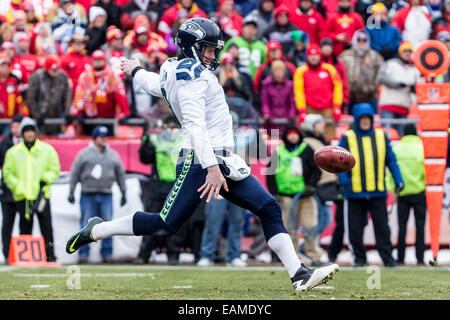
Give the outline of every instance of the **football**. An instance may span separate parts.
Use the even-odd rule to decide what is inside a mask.
[[[355,164],[355,160],[351,153],[347,150],[341,147],[335,146],[326,146],[317,150],[314,155],[314,159],[318,166],[326,171],[333,173],[343,173],[348,171],[352,169]]]

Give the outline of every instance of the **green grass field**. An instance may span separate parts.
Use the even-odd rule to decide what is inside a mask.
[[[367,268],[355,269],[348,267],[343,267],[328,284],[304,293],[295,293],[286,272],[280,266],[266,267],[250,267],[239,269],[220,267],[199,268],[194,266],[184,266],[170,267],[166,266],[100,265],[85,265],[77,267],[81,273],[72,273],[69,266],[54,268],[18,268],[6,266],[0,267],[0,299],[12,300],[46,299],[55,300],[100,299],[129,300],[127,299],[192,300],[216,299],[221,300],[284,300],[349,299],[354,300],[391,299],[399,300],[404,299],[450,299],[450,268],[408,267],[391,269],[379,268],[379,272],[368,272]]]

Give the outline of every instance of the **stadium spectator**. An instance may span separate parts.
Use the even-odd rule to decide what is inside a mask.
[[[283,144],[275,149],[271,156],[267,174],[267,184],[269,192],[277,196],[281,206],[283,221],[294,245],[294,249],[299,250],[298,227],[301,224],[304,241],[304,249],[306,254],[312,261],[314,265],[320,264],[320,257],[322,253],[317,241],[314,238],[314,230],[317,225],[317,205],[313,196],[314,194],[316,185],[320,178],[320,170],[314,160],[314,152],[307,143],[302,141],[303,138],[299,130],[294,126],[287,126],[282,136]]]
[[[241,16],[245,17],[251,12],[257,8],[257,0],[235,0],[235,9]]]
[[[0,43],[11,42],[13,42],[13,39],[16,32],[15,26],[11,24],[7,23],[4,23],[0,25]]]
[[[246,210],[236,205],[221,197],[217,201],[206,203],[205,208],[205,225],[203,230],[200,254],[200,259],[197,263],[197,266],[211,266],[217,258],[215,256],[223,223],[226,217],[227,225],[227,232],[226,236],[227,244],[227,258],[226,256],[227,265],[235,267],[244,267],[248,264],[241,259],[241,241],[243,233],[242,227],[244,215]]]
[[[1,189],[0,198],[3,216],[2,225],[2,234],[3,254],[6,261],[8,261],[10,242],[17,211],[15,202],[10,189],[6,185],[3,178],[1,180]],[[16,114],[11,121],[9,132],[5,135],[0,143],[0,166],[3,167],[6,151],[21,141],[20,127],[20,123],[23,117],[19,114]]]
[[[233,10],[234,0],[219,0],[219,9],[217,13],[222,32],[226,34],[230,37],[236,37],[241,35],[243,19],[237,12]]]
[[[317,2],[322,2],[322,4],[324,8],[325,17],[327,18],[334,14],[338,12],[339,8],[339,0],[321,0],[319,1],[315,1],[317,7]],[[367,6],[373,4],[374,1],[370,0],[351,0],[351,3],[354,7],[356,12],[356,8],[358,8],[358,3],[363,3],[367,5]],[[362,12],[358,11],[358,13],[362,14]]]
[[[162,132],[151,135],[148,132],[143,135],[141,144],[139,150],[139,158],[142,164],[146,164],[151,166],[151,171],[148,179],[140,181],[145,212],[159,212],[163,207],[167,196],[170,192],[175,182],[176,168],[176,159],[184,139],[182,134],[178,127],[177,120],[172,116],[168,116],[164,120]],[[135,262],[140,264],[146,263],[149,259],[153,250],[157,248],[163,248],[168,246],[169,238],[161,236],[154,236],[144,236],[141,243],[139,252]],[[170,253],[170,263],[174,262],[175,257]]]
[[[24,2],[22,6],[24,11],[26,15],[26,18],[27,24],[31,26],[33,29],[39,21],[39,20],[36,15],[33,3],[29,1],[25,2]]]
[[[377,250],[386,267],[392,267],[396,265],[392,255],[393,248],[391,243],[386,204],[385,168],[388,167],[393,176],[395,183],[395,189],[397,193],[403,189],[404,183],[395,155],[392,150],[390,141],[382,129],[374,128],[374,113],[370,104],[366,103],[354,105],[354,129],[348,130],[340,139],[339,146],[348,150],[355,158],[357,164],[350,172],[338,174],[339,180],[344,189],[344,196],[348,203],[347,208],[343,215],[347,217],[349,238],[354,260],[352,264],[356,267],[363,267],[367,261],[363,238],[364,229],[368,222],[367,212],[370,212],[374,227]]]
[[[232,55],[234,60],[234,63],[239,73],[243,75],[247,81],[250,87],[253,87],[252,73],[248,67],[240,63],[239,58],[239,50],[238,46],[234,43],[231,43],[228,47],[226,51]]]
[[[338,58],[343,61],[346,67],[350,92],[350,100],[348,113],[353,115],[352,111],[353,105],[358,103],[367,102],[372,106],[374,113],[377,113],[377,93],[379,84],[378,81],[378,74],[383,62],[382,56],[377,52],[370,48],[370,38],[368,33],[363,29],[355,32],[352,41],[352,48],[344,51]]]
[[[136,22],[136,18],[141,15],[146,16],[149,21],[149,25],[148,28],[153,31],[156,32],[162,8],[162,7],[166,1],[157,1],[135,0],[131,0],[123,6],[123,10],[120,19],[120,25],[122,30],[125,31],[132,30]]]
[[[333,41],[329,38],[323,38],[320,44],[320,48],[322,56],[322,61],[329,64],[333,65],[336,69],[341,79],[343,88],[343,101],[342,110],[348,109],[350,90],[348,82],[347,71],[344,63],[340,60],[337,57],[334,53],[333,46]]]
[[[265,62],[266,52],[267,51],[266,46],[263,42],[257,39],[258,22],[255,18],[250,16],[245,18],[243,22],[242,32],[242,36],[234,38],[229,39],[225,44],[222,53],[227,51],[229,46],[234,43],[238,47],[239,53],[239,63],[249,69],[253,78],[260,65]]]
[[[26,101],[30,112],[30,116],[37,120],[37,125],[41,134],[48,135],[56,135],[61,133],[61,126],[57,125],[45,124],[44,121],[47,117],[48,119],[57,118],[61,119],[68,113],[72,97],[70,85],[68,76],[62,71],[59,57],[55,55],[49,55],[45,57],[44,68],[39,69],[31,75],[29,87],[27,91]]]
[[[166,11],[162,15],[158,25],[158,31],[160,35],[164,36],[171,31],[171,29],[178,16],[178,10],[183,9],[188,10],[189,14],[188,19],[192,18],[197,17],[207,18],[207,14],[197,6],[197,4],[192,0],[177,0],[177,3]]]
[[[46,22],[39,22],[34,29],[31,35],[30,52],[36,55],[41,58],[47,55],[51,54],[55,54],[61,56],[63,53],[61,46],[54,40],[52,36],[51,27],[50,23]]]
[[[141,24],[137,24],[134,29],[134,36],[132,37],[131,42],[129,47],[131,51],[136,50],[146,55],[150,55],[151,51],[157,51],[162,52],[167,48],[167,44],[161,36],[156,33],[149,30],[145,25]]]
[[[325,34],[328,37],[332,39],[334,43],[334,51],[335,55],[339,55],[341,52],[350,47],[353,35],[356,31],[365,27],[364,22],[359,14],[354,11],[350,0],[339,0],[338,5],[338,11],[334,14],[327,18]]]
[[[297,68],[305,64],[306,62],[306,50],[309,44],[309,39],[308,34],[301,30],[295,30],[291,32],[291,36],[294,44],[290,47],[289,51],[286,56],[288,61],[290,62]]]
[[[288,61],[286,61],[280,42],[274,40],[270,40],[266,46],[266,62],[261,65],[256,72],[254,76],[253,83],[253,89],[255,93],[260,93],[262,81],[272,74],[271,65],[273,61],[280,60],[285,63],[286,70],[285,75],[287,79],[292,80],[296,69],[295,65]]]
[[[11,74],[15,76],[16,77],[18,81],[18,86],[20,83],[23,75],[26,71],[23,65],[20,64],[15,62],[16,51],[14,43],[10,42],[5,42],[1,45],[0,50],[0,52],[4,53],[8,56],[11,63],[10,70]]]
[[[116,0],[99,0],[93,4],[93,6],[102,8],[106,11],[107,15],[107,22],[106,20],[107,27],[114,26],[118,28],[122,27],[121,26],[120,23],[120,19],[122,15],[123,8],[114,1]]]
[[[433,34],[434,38],[438,39],[438,35],[441,31],[445,31],[450,32],[450,0],[445,0],[441,9],[442,13],[441,17],[433,21]]]
[[[26,116],[20,123],[20,131],[23,140],[12,147],[6,152],[2,173],[5,182],[8,188],[12,191],[14,200],[16,201],[16,208],[20,215],[20,221],[19,228],[21,234],[32,234],[33,226],[33,215],[36,214],[39,222],[41,233],[44,239],[47,262],[53,262],[57,260],[54,254],[54,244],[50,202],[51,194],[50,186],[59,178],[60,170],[60,164],[58,155],[54,148],[49,144],[38,139],[38,129],[35,122]],[[41,201],[45,201],[45,206],[40,209]]]
[[[263,34],[263,39],[266,43],[271,40],[275,40],[281,43],[283,52],[286,55],[289,51],[289,50],[293,45],[292,33],[291,32],[298,29],[295,25],[290,22],[290,13],[287,7],[283,5],[276,7],[274,15],[276,20],[267,27]]]
[[[13,118],[16,114],[20,113],[22,104],[22,97],[19,91],[19,81],[16,76],[11,73],[11,61],[9,57],[4,53],[0,53],[0,118]],[[2,124],[0,127],[0,133],[4,133],[3,131],[8,127]]]
[[[80,75],[85,69],[87,67],[91,65],[91,59],[86,53],[86,45],[87,39],[85,35],[79,34],[74,34],[71,38],[69,44],[70,48],[69,52],[66,53],[61,56],[61,66],[63,70],[69,77],[71,81],[72,93],[72,97],[74,97]]]
[[[366,26],[366,30],[369,34],[370,40],[370,47],[374,50],[381,54],[385,61],[386,60],[391,59],[397,55],[399,45],[402,39],[400,31],[395,27],[390,25],[387,19],[387,15],[388,13],[386,7],[381,3],[376,3],[372,8],[372,18],[371,22]]]
[[[398,52],[398,58],[390,59],[382,64],[379,74],[379,82],[382,86],[380,96],[379,94],[380,117],[386,119],[406,119],[408,115],[410,105],[412,104],[411,94],[415,92],[415,85],[419,80],[421,75],[413,63],[413,47],[411,43],[405,41],[400,44]],[[403,135],[404,124],[394,124],[393,127],[397,131],[399,135]]]
[[[120,120],[130,113],[124,86],[122,79],[113,72],[107,64],[106,60],[106,56],[104,52],[100,50],[95,50],[92,55],[92,67],[87,68],[81,73],[70,109],[70,116],[75,117],[98,118],[115,118]],[[93,128],[92,125],[84,125],[85,134],[90,134]],[[112,126],[108,125],[110,128],[110,132],[112,132]],[[117,109],[116,105],[120,106]]]
[[[26,13],[22,10],[16,10],[14,11],[13,12],[13,17],[14,21],[13,24],[16,28],[16,32],[24,32],[29,33],[33,26],[27,23],[27,18]]]
[[[401,192],[397,194],[397,200],[398,226],[399,230],[397,248],[397,262],[404,265],[406,243],[405,243],[407,224],[411,209],[413,209],[416,232],[415,244],[417,264],[424,264],[425,238],[424,232],[425,230],[426,212],[427,206],[425,192],[426,187],[424,169],[424,152],[421,138],[417,136],[417,131],[414,124],[406,124],[404,134],[399,143],[393,147],[393,152],[395,153],[402,177],[404,178],[405,187]],[[394,192],[395,188],[393,186],[392,179],[388,179],[388,185],[390,191]]]
[[[218,79],[221,86],[222,86],[227,97],[236,97],[241,98],[250,102],[250,104],[253,100],[253,94],[244,76],[237,69],[235,65],[233,56],[229,53],[225,52],[221,57],[221,67],[218,74]]]
[[[395,15],[401,8],[409,6],[408,1],[409,0],[384,0],[384,3],[388,11],[388,20],[391,21]]]
[[[318,223],[315,232],[316,241],[320,243],[321,233],[327,228],[331,221],[332,217],[332,210],[331,206],[333,202],[338,200],[339,190],[339,184],[337,176],[320,168],[321,172],[320,180],[317,182],[316,191],[314,196],[318,207]],[[301,126],[304,133],[304,137],[303,141],[307,143],[315,153],[319,149],[329,144],[325,135],[325,122],[322,116],[317,114],[308,114]]]
[[[19,90],[23,96],[24,94],[25,96],[28,85],[29,79],[32,73],[37,70],[40,66],[40,61],[38,57],[34,54],[30,53],[29,49],[30,47],[30,38],[28,34],[24,32],[17,32],[14,37],[14,43],[16,47],[16,55],[14,60],[14,64],[20,64],[25,72],[22,75],[21,82],[19,86]]]
[[[343,86],[339,74],[334,67],[330,64],[322,62],[320,47],[316,44],[312,44],[308,47],[306,55],[307,63],[296,70],[294,77],[294,90],[295,100],[298,111],[298,122],[302,123],[307,113],[321,114],[326,119],[339,121],[341,116],[341,109],[343,101]],[[327,138],[333,138],[336,136],[334,123],[328,123],[326,127]]]
[[[392,19],[391,24],[396,27],[401,31],[403,40],[411,42],[415,48],[423,42],[423,41],[428,40],[432,32],[432,23],[431,18],[426,7],[423,6],[424,0],[409,0],[409,6],[401,8]]]
[[[271,75],[270,75],[262,81],[261,92],[261,105],[262,115],[265,122],[264,128],[268,130],[269,135],[271,135],[271,130],[277,130],[280,132],[276,135],[280,137],[280,133],[284,131],[285,124],[278,125],[271,122],[275,118],[280,119],[284,119],[290,122],[295,123],[296,107],[293,92],[293,81],[286,79],[286,67],[283,61],[277,60],[271,64]]]
[[[274,0],[262,0],[257,8],[250,12],[247,17],[251,17],[258,21],[258,25],[257,38],[262,40],[264,32],[267,28],[274,20],[273,14],[274,8]]]
[[[124,206],[127,201],[126,193],[125,174],[123,166],[117,152],[110,148],[108,144],[108,129],[104,126],[96,126],[92,132],[93,141],[89,145],[78,153],[72,165],[70,180],[70,188],[68,200],[72,204],[76,203],[74,194],[77,183],[81,182],[81,190],[80,205],[81,213],[80,224],[84,226],[91,217],[98,216],[107,221],[112,219],[113,212],[112,189],[113,182],[117,182],[122,196],[119,205]],[[103,262],[111,262],[113,249],[112,244],[112,238],[101,241],[101,254]],[[85,246],[79,252],[79,263],[87,263],[89,255],[89,246]]]
[[[73,34],[82,34],[84,35],[88,27],[87,19],[85,15],[81,11],[80,6],[75,4],[73,0],[60,0],[60,6],[57,12],[57,16],[52,23],[52,31],[53,39],[58,42],[61,46],[64,52],[67,52],[71,42]]]
[[[299,8],[291,15],[291,19],[292,23],[302,30],[308,34],[310,42],[311,43],[319,44],[322,37],[325,36],[325,21],[323,17],[316,9],[313,4],[313,0],[299,0]]]
[[[123,79],[125,75],[120,68],[120,58],[127,56],[124,45],[123,40],[124,36],[121,30],[112,25],[112,26],[108,27],[106,37],[107,44],[105,49],[105,53],[107,57],[108,64],[111,68],[113,72]]]
[[[106,25],[107,18],[107,14],[105,10],[100,7],[92,6],[89,11],[89,25],[86,34],[88,40],[86,44],[86,48],[88,55],[91,55],[95,50],[100,49],[101,46],[106,43],[106,39],[107,23]]]

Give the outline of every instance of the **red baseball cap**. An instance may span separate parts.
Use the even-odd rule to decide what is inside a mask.
[[[123,34],[121,30],[116,27],[108,28],[106,38],[107,38],[107,42],[109,42],[115,39],[121,39],[123,38]]]
[[[45,57],[44,65],[44,69],[47,71],[50,70],[54,70],[60,68],[60,62],[59,58],[55,55],[49,55]]]
[[[105,62],[107,58],[106,57],[106,53],[105,55],[104,51],[100,50],[95,50],[92,54],[91,56],[93,60],[94,59],[105,60]]]
[[[276,40],[270,40],[269,42],[268,40],[267,47],[266,45],[268,51],[274,49],[278,49],[282,50],[282,47],[280,42]]]

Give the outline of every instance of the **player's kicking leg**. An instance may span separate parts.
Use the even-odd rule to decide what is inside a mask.
[[[296,291],[305,291],[330,280],[339,269],[338,264],[333,264],[315,269],[311,269],[305,266],[300,260],[297,254],[290,237],[285,228],[282,219],[281,209],[278,203],[271,194],[267,192],[261,184],[253,177],[250,176],[245,179],[240,181],[234,181],[227,179],[229,192],[222,189],[220,194],[229,201],[251,211],[261,219],[263,229],[266,240],[271,250],[275,252],[288,272],[293,286]]]
[[[72,254],[77,251],[80,247],[95,241],[111,237],[117,235],[155,235],[168,236],[176,233],[192,214],[200,202],[199,194],[196,190],[205,182],[206,172],[194,159],[193,152],[186,150],[183,155],[179,160],[177,167],[177,179],[160,213],[137,212],[133,214],[109,221],[102,221],[99,217],[92,218],[89,222],[83,229],[71,236],[66,245],[66,252]]]

